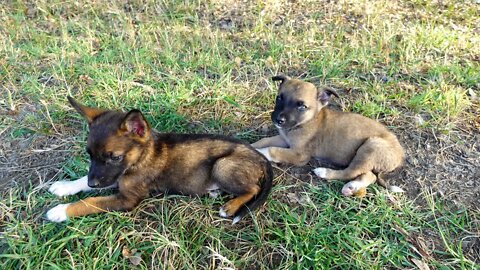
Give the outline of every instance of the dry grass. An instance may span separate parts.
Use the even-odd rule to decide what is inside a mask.
[[[480,6],[473,1],[194,1],[17,1],[4,2],[0,8],[0,184],[4,187],[0,204],[0,268],[131,268],[135,263],[140,268],[276,269],[337,268],[383,269],[388,268],[415,268],[417,258],[435,268],[476,269],[480,259],[479,158],[479,97]],[[222,133],[252,141],[274,132],[269,119],[277,87],[268,79],[277,72],[308,80],[318,85],[326,84],[336,87],[343,96],[335,105],[343,110],[359,112],[387,124],[398,134],[408,153],[406,169],[396,182],[408,190],[408,196],[393,196],[373,187],[364,201],[339,197],[340,183],[320,183],[311,175],[309,166],[302,168],[278,167],[276,182],[271,198],[261,212],[233,227],[215,213],[223,199],[172,197],[157,197],[146,201],[132,213],[118,213],[74,219],[65,224],[48,224],[43,216],[48,208],[62,201],[74,201],[87,195],[58,200],[44,190],[47,185],[56,179],[74,179],[85,174],[89,163],[83,151],[86,125],[67,105],[66,94],[89,104],[112,108],[138,108],[145,112],[154,127],[161,131]]]

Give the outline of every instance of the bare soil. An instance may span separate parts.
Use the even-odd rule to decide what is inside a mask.
[[[16,134],[12,133],[7,127],[0,135],[0,192],[12,188],[26,188],[57,179],[62,170],[66,160],[70,157],[71,149],[74,145],[73,138],[69,136],[69,132],[64,127],[62,133],[56,134],[46,134],[38,133],[26,127],[24,133]],[[15,112],[2,111],[0,115],[8,118],[19,124],[23,122],[25,115],[36,112],[36,107],[32,105],[24,105]]]

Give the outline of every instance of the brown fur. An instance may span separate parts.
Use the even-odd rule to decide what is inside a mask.
[[[223,209],[227,216],[236,216],[237,221],[250,210],[252,211],[265,201],[271,188],[273,175],[270,163],[249,145],[238,140],[216,135],[184,134],[162,134],[153,130],[140,112],[135,110],[128,113],[91,108],[80,104],[69,98],[74,108],[87,118],[90,130],[87,147],[92,160],[88,181],[89,186],[102,187],[110,185],[114,182],[118,183],[118,194],[104,197],[92,197],[69,205],[66,209],[67,217],[81,216],[108,211],[128,211],[135,207],[153,191],[192,195],[205,195],[212,189],[219,189],[236,197],[226,203]],[[102,172],[104,163],[116,163],[121,172],[121,176],[109,175],[109,165],[104,173]],[[117,156],[123,157],[121,164],[110,159]]]
[[[268,156],[275,162],[292,164],[300,166],[305,165],[312,157],[327,161],[334,165],[346,168],[342,170],[324,169],[324,179],[331,179],[348,180],[355,179],[361,181],[368,185],[376,181],[377,177],[375,175],[392,171],[402,165],[404,158],[404,152],[402,147],[394,134],[381,124],[373,120],[357,114],[337,111],[327,108],[328,100],[332,94],[338,96],[332,89],[326,88],[318,90],[313,84],[282,76],[278,76],[273,78],[281,81],[278,94],[281,99],[277,99],[276,109],[272,114],[272,120],[278,122],[280,118],[288,123],[288,113],[297,115],[286,128],[278,127],[280,135],[263,139],[251,145]],[[303,103],[309,108],[300,114],[293,107]]]

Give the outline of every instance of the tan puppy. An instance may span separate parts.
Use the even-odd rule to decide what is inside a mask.
[[[352,180],[343,187],[342,192],[345,196],[363,196],[367,186],[377,181],[382,174],[392,171],[402,165],[404,160],[404,152],[402,147],[394,134],[381,124],[373,120],[358,114],[335,111],[326,107],[331,96],[339,96],[334,90],[329,88],[319,89],[310,83],[280,75],[271,78],[275,81],[281,81],[275,107],[271,117],[280,134],[276,136],[262,139],[252,145],[268,159],[274,162],[292,164],[300,166],[305,165],[313,157],[345,169],[337,170],[321,167],[314,170],[315,175],[328,180]],[[402,191],[399,187],[389,186],[390,190],[398,192]],[[383,181],[378,182],[385,185]]]

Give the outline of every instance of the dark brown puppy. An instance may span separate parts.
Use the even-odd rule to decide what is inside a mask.
[[[334,170],[326,168],[318,168],[314,170],[316,175],[325,179],[354,180],[345,185],[341,192],[346,196],[359,195],[364,192],[366,187],[377,180],[378,174],[390,172],[402,165],[404,158],[404,151],[395,135],[380,123],[360,115],[332,110],[326,107],[331,96],[339,96],[334,90],[329,88],[317,89],[313,84],[284,76],[274,76],[273,81],[281,81],[274,111],[271,116],[272,120],[279,131],[280,135],[260,140],[252,145],[268,159],[274,162],[298,165],[305,165],[312,157],[326,161],[336,166],[346,168],[342,170]],[[400,191],[399,187],[389,187],[394,191]]]
[[[264,203],[271,189],[273,176],[271,165],[264,157],[247,144],[235,139],[217,135],[181,134],[161,134],[152,129],[140,111],[134,110],[127,113],[87,107],[78,103],[69,97],[71,105],[88,120],[90,130],[87,143],[87,151],[90,155],[91,163],[88,176],[75,181],[58,181],[51,186],[50,191],[60,196],[73,194],[82,191],[87,191],[93,188],[102,188],[118,186],[119,192],[112,196],[88,198],[75,203],[59,205],[48,211],[47,218],[52,221],[59,222],[75,216],[81,216],[108,211],[128,211],[135,207],[153,191],[192,195],[203,195],[218,189],[235,196],[220,209],[220,216],[225,217],[234,217],[234,223],[238,222],[242,216],[258,207]]]

